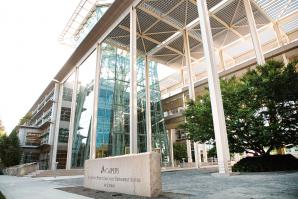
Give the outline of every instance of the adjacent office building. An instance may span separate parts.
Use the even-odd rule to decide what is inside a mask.
[[[183,113],[186,101],[190,99],[194,100],[208,84],[211,96],[213,115],[220,173],[228,172],[227,165],[229,154],[223,110],[218,80],[219,77],[239,76],[257,64],[263,64],[266,59],[277,59],[287,63],[298,56],[298,5],[297,1],[243,0],[124,0],[107,1],[101,0],[81,0],[61,35],[59,40],[74,47],[74,52],[29,111],[32,115],[31,120],[20,128],[19,135],[24,153],[23,162],[38,161],[42,169],[51,169],[60,168],[82,168],[86,159],[120,155],[131,153],[139,153],[154,150],[162,154],[161,165],[166,166],[173,166],[173,143],[177,141],[187,143],[188,163],[198,166],[203,162],[207,162],[207,150],[205,143],[193,143],[186,139],[186,135],[179,127],[184,121]],[[159,81],[157,68],[163,65],[173,68],[176,72]]]

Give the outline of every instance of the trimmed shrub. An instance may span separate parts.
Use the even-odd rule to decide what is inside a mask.
[[[173,146],[174,159],[180,161],[181,163],[184,157],[186,161],[187,159],[187,148],[185,143],[174,143]]]
[[[242,159],[233,166],[232,169],[233,172],[261,172],[276,171],[297,170],[298,170],[298,159],[293,156],[293,155],[288,154],[286,155],[273,155],[267,156],[247,157],[243,159]]]

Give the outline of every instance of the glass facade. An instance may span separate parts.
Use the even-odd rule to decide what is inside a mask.
[[[130,82],[129,70],[130,66],[129,55],[127,51],[119,49],[107,44],[102,44],[102,55],[100,85],[99,91],[97,127],[96,144],[96,157],[102,157],[120,155],[129,153],[129,104]],[[152,129],[152,147],[156,150],[162,152],[162,163],[165,165],[169,163],[169,159],[167,137],[163,117],[163,112],[161,106],[159,84],[157,76],[157,64],[154,62],[149,62],[150,67],[151,95],[151,109],[152,119],[151,123]],[[145,63],[144,58],[139,57],[137,61],[138,74],[137,75],[138,118],[138,152],[147,152],[145,108],[146,110],[145,91]]]
[[[128,52],[107,44],[102,44],[101,72],[100,76],[97,117],[96,140],[96,157],[103,157],[121,155],[129,153],[129,123],[130,119],[129,110],[130,82],[130,58]],[[71,168],[78,168],[84,166],[84,160],[89,158],[90,149],[91,127],[93,107],[94,91],[94,81],[96,62],[96,52],[93,52],[82,65],[78,68],[79,74],[78,84],[76,92],[76,102],[73,138],[72,143],[72,155]],[[150,67],[151,94],[152,144],[153,149],[162,153],[162,165],[168,165],[169,159],[167,137],[163,117],[163,113],[160,100],[160,92],[157,71],[157,63],[149,61]],[[139,57],[137,61],[138,69],[137,77],[138,117],[138,152],[147,152],[146,116],[145,77],[145,63],[144,58]],[[105,12],[109,8],[106,6],[100,6],[95,10],[75,39],[78,45]],[[71,100],[72,90],[67,89],[68,97],[63,95],[64,100]],[[68,139],[68,128],[64,131]],[[70,109],[68,114],[70,117]]]
[[[90,148],[90,143],[91,125],[93,109],[94,91],[94,82],[96,62],[96,52],[93,52],[83,64],[79,68],[79,75],[77,88],[76,95],[76,105],[74,125],[73,139],[72,150],[72,167],[83,167],[85,160],[89,158]]]
[[[70,120],[71,110],[72,97],[73,93],[73,89],[75,81],[75,75],[73,72],[68,79],[63,83],[63,92],[62,99],[61,112],[59,126],[58,147],[57,156],[56,160],[58,163],[57,168],[60,169],[65,169],[66,165],[67,153],[67,148],[69,133]]]

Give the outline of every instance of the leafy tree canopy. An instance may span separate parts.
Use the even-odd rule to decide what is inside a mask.
[[[216,147],[215,146],[213,147],[212,148],[208,150],[208,157],[217,157]]]
[[[175,159],[181,161],[179,162],[183,161],[183,157],[186,161],[187,159],[187,148],[185,143],[174,143],[173,145],[173,149],[174,157]]]
[[[262,155],[269,154],[272,149],[291,144],[298,145],[298,72],[294,69],[297,62],[293,62],[285,66],[280,62],[272,61],[268,61],[266,64],[256,67],[256,69],[248,71],[242,78],[238,79],[234,77],[221,81],[221,88],[226,121],[229,145],[231,152],[241,152],[245,151],[253,153],[256,155]],[[208,91],[207,89],[205,94],[197,98],[196,102],[190,101],[185,112],[186,119],[186,123],[182,126],[189,134],[190,139],[201,142],[214,142],[214,134],[210,100]]]
[[[18,135],[18,131],[19,125],[20,125],[26,122],[31,115],[27,114],[26,116],[21,119],[19,123],[12,131],[8,136],[4,133],[3,135],[1,132],[1,129],[3,129],[4,131],[4,127],[2,128],[1,127],[0,132],[0,160],[2,164],[6,167],[14,166],[19,164],[21,159],[21,150],[19,146],[20,145]],[[1,119],[0,122],[0,126],[2,127],[1,123]]]
[[[0,137],[0,157],[1,161],[5,167],[9,167],[12,166],[17,165],[20,163],[21,155],[21,151],[19,147],[19,141],[18,137],[16,133],[11,133],[9,136],[5,135]]]

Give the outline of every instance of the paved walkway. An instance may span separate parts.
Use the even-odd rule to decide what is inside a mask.
[[[7,199],[90,199],[90,198],[66,192],[56,189],[67,186],[77,186],[79,180],[81,185],[82,181],[82,178],[78,178],[68,179],[66,181],[72,180],[73,183],[68,182],[63,184],[63,180],[49,181],[36,178],[24,177],[5,176],[1,175],[0,178],[0,189]]]
[[[162,198],[191,198],[226,199],[224,198],[233,199],[298,199],[298,172],[278,172],[245,174],[227,177],[220,177],[212,176],[209,171],[187,170],[185,171],[162,172],[163,189],[164,193]],[[82,176],[72,177],[60,177],[56,179],[52,178],[22,178],[7,176],[0,176],[0,189],[8,199],[86,199],[91,197],[85,197],[80,195],[90,196],[97,198],[137,198],[130,196],[118,195],[114,197],[98,191],[88,195],[86,189],[82,188],[83,180]],[[81,195],[74,194],[56,189],[57,188],[62,189],[66,187],[78,187],[67,191],[80,193]]]
[[[220,177],[213,176],[209,173],[198,172],[195,170],[191,170],[187,171],[170,172],[163,176],[163,191],[188,194],[191,194],[190,198],[227,199],[298,199],[298,172],[279,172],[257,173],[244,174],[232,176]]]

